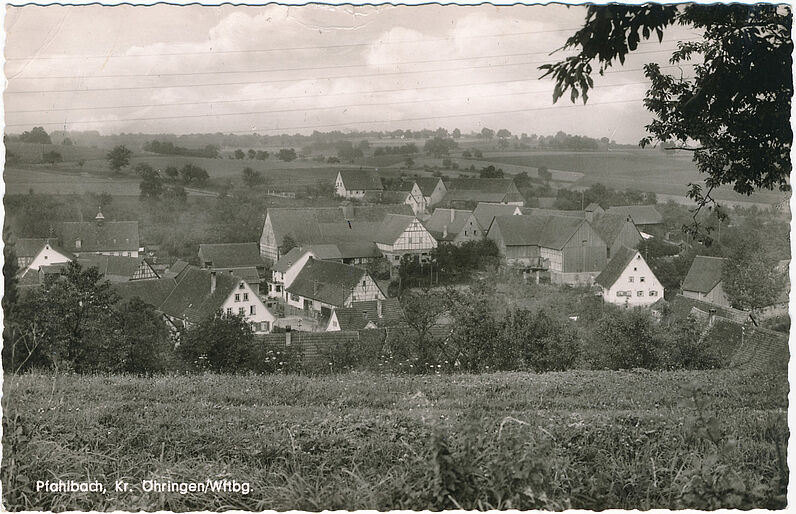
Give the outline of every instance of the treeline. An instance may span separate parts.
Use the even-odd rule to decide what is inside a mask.
[[[374,148],[374,156],[389,155],[408,155],[417,154],[419,151],[418,147],[413,143],[409,143],[404,145],[396,146],[380,146]]]
[[[557,191],[554,208],[564,210],[580,210],[592,203],[596,203],[605,208],[618,205],[653,205],[657,203],[657,195],[653,192],[645,192],[634,190],[618,190],[605,186],[599,182],[582,191],[576,191],[562,188]]]
[[[213,144],[208,144],[203,148],[199,149],[189,148],[178,146],[171,142],[161,142],[156,139],[142,145],[143,150],[155,153],[167,155],[174,155],[205,158],[218,158],[220,148]]]

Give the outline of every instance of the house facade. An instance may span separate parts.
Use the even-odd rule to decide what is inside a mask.
[[[65,222],[61,224],[60,237],[63,249],[77,256],[84,254],[94,254],[133,257],[139,257],[139,229],[137,221],[107,221],[100,211],[92,222]]]
[[[423,177],[415,179],[415,182],[418,186],[424,198],[426,207],[428,209],[435,206],[440,203],[447,192],[447,188],[441,178],[435,177]]]
[[[417,255],[421,262],[426,262],[430,260],[430,253],[437,245],[437,241],[416,217],[401,215],[387,215],[375,239],[376,246],[392,266],[398,266],[403,255]]]
[[[643,307],[650,306],[663,297],[664,291],[663,287],[646,262],[637,250],[621,246],[617,251],[614,256],[601,273],[596,277],[595,281],[601,288],[603,300],[613,304],[628,307]]]
[[[471,211],[467,210],[462,210],[442,208],[437,208],[429,219],[422,223],[425,227],[438,242],[446,242],[457,245],[460,245],[467,241],[476,241],[482,239],[485,235],[484,231],[478,224],[476,219]]]
[[[41,248],[35,256],[29,260],[27,267],[28,270],[38,271],[41,266],[48,266],[58,264],[64,264],[74,260],[75,256],[63,249],[53,245],[48,240]]]
[[[597,217],[592,224],[593,228],[597,231],[606,243],[608,249],[607,259],[612,259],[622,247],[637,248],[642,239],[641,234],[629,216],[606,213]]]
[[[319,259],[318,255],[309,248],[296,247],[292,249],[273,266],[271,278],[268,282],[268,288],[267,297],[277,298],[287,302],[286,288],[291,285],[295,278],[310,258]]]

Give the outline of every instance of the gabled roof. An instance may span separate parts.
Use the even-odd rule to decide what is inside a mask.
[[[407,201],[407,199],[411,198],[411,195],[409,191],[404,191],[390,190],[379,193],[381,202],[390,203],[403,203]],[[369,199],[367,192],[365,199]]]
[[[412,208],[406,204],[385,204],[384,205],[317,208],[269,208],[268,215],[277,241],[280,246],[285,236],[289,236],[300,245],[334,244],[340,247],[342,242],[363,242],[372,243],[381,223],[388,214],[398,214],[413,215]],[[348,210],[348,216],[344,211]]]
[[[171,275],[177,276],[189,266],[188,262],[179,259],[170,266],[168,270]]]
[[[508,246],[536,246],[554,249],[561,249],[578,230],[585,220],[577,218],[556,216],[526,216],[495,216],[492,226],[498,226],[504,244]]]
[[[592,224],[592,226],[606,243],[611,244],[615,241],[628,221],[626,216],[614,213],[604,213],[595,220]],[[633,223],[634,230],[638,231]],[[638,237],[641,237],[640,232]]]
[[[600,274],[594,279],[597,283],[606,288],[611,288],[624,271],[633,260],[638,252],[622,245]]]
[[[358,267],[330,261],[324,261],[310,258],[291,284],[286,292],[319,301],[334,306],[343,306],[352,293],[352,289],[368,274],[365,270]]]
[[[513,179],[463,178],[443,180],[448,191],[475,191],[483,193],[508,193],[514,183]]]
[[[391,215],[386,216],[378,230],[374,242],[385,244],[394,244],[396,241],[416,219],[414,216],[400,215]]]
[[[389,184],[388,191],[405,192],[411,192],[413,189],[416,182],[413,180],[398,180],[393,182]]]
[[[253,267],[243,267],[241,268],[236,268],[232,270],[233,276],[237,277],[245,281],[250,285],[254,285],[255,286],[260,283],[260,277],[257,268]]]
[[[207,261],[211,263],[210,267],[215,268],[224,268],[255,267],[264,265],[260,256],[258,243],[254,242],[247,242],[245,243],[200,244],[198,254],[203,264]]]
[[[378,326],[393,325],[404,321],[404,312],[398,298],[387,298],[383,300],[377,300],[353,302],[350,308],[354,310],[364,319],[372,322]],[[382,317],[378,317],[378,302],[381,301]]]
[[[664,220],[662,214],[658,211],[654,205],[630,205],[626,206],[613,206],[606,210],[607,213],[613,213],[623,215],[630,215],[636,225],[649,225],[662,224]]]
[[[704,293],[710,292],[721,281],[724,259],[719,257],[703,256],[695,256],[695,258],[686,276],[682,285],[682,290],[687,291],[694,291]]]
[[[21,238],[14,241],[14,245],[15,255],[19,258],[31,258],[36,256],[44,246],[47,241],[45,238]]]
[[[370,320],[358,310],[352,307],[348,308],[343,307],[339,307],[334,310],[337,320],[339,329],[343,331],[360,330],[365,328],[371,320]]]
[[[420,177],[414,179],[421,191],[424,196],[431,196],[434,191],[442,179],[437,177]]]
[[[601,206],[597,203],[595,202],[591,202],[584,210],[584,212],[591,212],[604,211]]]
[[[100,224],[96,221],[89,222],[64,222],[61,226],[61,240],[65,249],[71,252],[86,253],[102,251],[138,251],[140,245],[138,221],[104,221]],[[80,248],[75,247],[78,239],[81,243]]]
[[[378,172],[374,170],[363,170],[341,170],[340,173],[344,186],[346,190],[375,190],[380,191],[384,189]]]
[[[431,233],[433,237],[439,241],[452,241],[463,229],[466,222],[473,213],[468,210],[437,208],[429,219],[423,222],[426,229]],[[447,227],[447,236],[442,235]],[[450,218],[453,213],[453,219]]]
[[[163,303],[160,309],[164,314],[177,318],[192,321],[200,321],[209,316],[222,307],[223,303],[237,286],[239,279],[227,273],[216,273],[216,289],[211,295],[211,271],[190,266],[184,271],[180,280]]]
[[[495,216],[512,215],[516,212],[522,213],[522,210],[517,211],[518,206],[495,203],[488,203],[483,202],[478,203],[473,213],[476,219],[476,220],[483,230],[488,230]]]
[[[694,311],[698,311],[702,317],[707,318],[711,310],[715,311],[716,315],[740,323],[745,323],[751,319],[749,312],[713,304],[681,295],[677,295],[670,301],[662,304],[658,307],[658,302],[652,306],[653,310],[664,310],[664,305],[668,305],[668,309],[672,315],[678,318],[685,318],[692,314]]]
[[[144,261],[143,257],[135,257],[113,256],[90,254],[83,254],[76,260],[84,267],[96,267],[101,274],[106,277],[111,276],[125,278],[129,280],[138,270]]]

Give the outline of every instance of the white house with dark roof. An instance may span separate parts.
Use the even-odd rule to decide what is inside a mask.
[[[138,257],[140,248],[138,221],[107,221],[100,211],[92,222],[65,222],[61,224],[61,231],[60,238],[63,249],[77,256],[84,254],[96,254],[132,257]]]
[[[650,306],[663,297],[664,291],[663,287],[646,262],[637,250],[626,247],[620,247],[601,273],[595,278],[595,282],[601,287],[603,301],[610,303],[627,307],[633,307]]]
[[[24,270],[32,262],[33,258],[37,256],[48,240],[45,238],[20,238],[13,241],[14,247],[14,252],[17,258],[17,263],[20,270]]]
[[[67,263],[77,258],[68,251],[53,244],[46,240],[44,244],[29,262],[26,268],[22,273],[23,274],[30,270],[38,271],[41,266],[47,266]]]
[[[725,258],[698,255],[700,256],[696,256],[684,280],[681,288],[683,296],[711,303],[719,306],[730,307],[730,303],[723,289],[722,280]]]
[[[368,194],[380,194],[384,189],[379,175],[377,171],[372,169],[356,169],[354,170],[343,170],[339,171],[335,182],[335,192],[338,197],[349,199],[360,199],[364,197]]]
[[[425,220],[423,224],[426,228],[438,242],[447,242],[452,244],[459,245],[467,241],[476,241],[485,237],[485,232],[479,224],[474,216],[472,211],[442,208],[437,208],[429,219]]]
[[[275,263],[271,269],[272,273],[271,278],[268,282],[268,297],[281,299],[287,301],[286,288],[291,285],[293,281],[309,259],[327,260],[341,262],[341,255],[338,248],[334,245],[313,245],[305,247],[296,247],[292,249]]]
[[[375,237],[376,247],[393,266],[398,266],[403,255],[417,255],[421,262],[429,261],[431,250],[437,247],[437,241],[416,217],[411,216],[391,214],[386,216]]]
[[[353,302],[373,300],[384,300],[385,296],[377,284],[365,269],[358,267],[330,261],[317,260],[310,257],[306,262],[290,285],[286,287],[288,305],[309,314],[314,314],[326,319],[330,317],[333,310],[340,307],[350,307]]]
[[[416,181],[409,180],[394,183],[390,185],[390,189],[382,192],[381,197],[381,201],[385,203],[404,203],[410,206],[416,216],[424,213],[427,207],[425,198],[421,190]]]
[[[338,331],[372,329],[388,326],[394,326],[404,323],[404,312],[399,300],[395,298],[387,298],[383,300],[377,300],[357,302],[352,302],[351,307],[339,307],[333,310],[325,331]]]

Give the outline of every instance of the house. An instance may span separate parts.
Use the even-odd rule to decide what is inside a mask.
[[[286,302],[287,299],[285,289],[289,286],[304,266],[309,258],[341,262],[341,255],[337,245],[312,245],[304,247],[295,247],[292,249],[275,263],[271,270],[271,278],[268,282],[268,289],[267,296],[273,298],[279,298]]]
[[[77,256],[84,254],[96,254],[135,257],[139,256],[139,227],[137,221],[107,221],[99,211],[93,222],[65,222],[61,224],[60,240],[64,249]]]
[[[46,239],[45,242],[35,255],[29,260],[27,266],[22,272],[23,276],[29,270],[38,271],[41,266],[47,266],[68,263],[77,257],[69,251],[55,245]]]
[[[750,312],[737,309],[727,306],[720,306],[679,294],[669,301],[661,300],[652,306],[651,310],[661,318],[671,317],[675,319],[684,319],[691,316],[708,324],[712,316],[718,316],[732,321],[738,323],[756,323]]]
[[[244,243],[200,244],[198,254],[200,263],[203,268],[222,273],[229,273],[244,279],[256,290],[259,290],[260,278],[260,271],[264,269],[264,263],[259,253],[259,248],[256,242]]]
[[[386,326],[394,326],[404,322],[404,312],[398,298],[388,298],[381,300],[358,302],[352,302],[351,307],[343,307],[334,309],[330,316],[326,331],[338,331],[370,329],[380,328]]]
[[[159,275],[148,261],[141,257],[129,257],[89,254],[84,254],[76,259],[84,268],[95,267],[103,277],[111,282],[121,282],[158,279]]]
[[[21,270],[26,269],[36,256],[37,256],[48,241],[46,238],[20,238],[13,242],[15,255],[16,255],[18,267]]]
[[[285,288],[287,293],[287,304],[292,307],[327,319],[331,316],[332,310],[339,307],[350,307],[353,302],[370,300],[385,299],[385,295],[364,268],[328,261],[318,260],[310,257],[306,262],[290,285]]]
[[[630,217],[611,213],[604,213],[596,218],[595,222],[591,222],[592,226],[607,244],[607,258],[610,260],[622,247],[637,248],[642,239],[641,234]]]
[[[337,246],[344,263],[364,263],[381,256],[374,243],[375,236],[387,214],[400,214],[413,215],[411,207],[405,204],[385,204],[381,205],[360,206],[344,205],[339,207],[317,208],[268,208],[260,241],[260,255],[268,262],[274,263],[287,252],[282,250],[286,238],[292,239],[295,245],[304,246],[323,244],[332,244]]]
[[[592,222],[598,217],[604,215],[605,211],[598,203],[592,202],[584,209],[585,217],[587,221]]]
[[[495,217],[489,230],[487,237],[495,241],[501,255],[508,265],[527,267],[532,269],[550,271],[551,282],[572,284],[581,283],[590,283],[593,279],[606,265],[607,246],[603,240],[585,219],[571,217],[510,215]]]
[[[638,307],[649,306],[657,302],[664,295],[664,288],[641,255],[637,250],[622,246],[617,251],[599,275],[595,278],[595,282],[601,287],[603,300],[606,302],[627,307]]]
[[[477,205],[473,211],[473,215],[475,219],[475,224],[480,227],[485,234],[488,232],[493,220],[496,216],[515,215],[522,215],[522,211],[519,206],[482,202],[477,204]]]
[[[458,245],[468,241],[479,240],[485,237],[485,232],[477,222],[472,211],[443,208],[437,208],[429,219],[423,222],[424,226],[438,242],[446,242]]]
[[[367,194],[381,194],[383,187],[380,176],[376,170],[370,169],[358,169],[354,170],[343,170],[339,171],[335,182],[335,192],[338,197],[349,199],[361,199]]]
[[[430,261],[430,253],[437,245],[437,241],[416,217],[396,214],[389,214],[385,218],[377,232],[374,241],[378,249],[393,266],[397,266],[400,262],[401,257],[405,255],[417,255],[421,262]]]
[[[447,191],[445,184],[441,178],[437,177],[419,177],[414,179],[424,197],[426,208],[429,209],[441,202]]]
[[[625,216],[630,216],[634,224],[642,231],[646,232],[651,229],[663,228],[664,222],[663,216],[654,205],[629,205],[627,206],[611,206],[604,212]]]
[[[176,331],[192,326],[217,313],[224,315],[240,314],[251,324],[255,333],[267,333],[271,331],[276,318],[261,301],[256,293],[246,281],[228,273],[221,273],[189,266],[176,278],[166,278],[155,280],[125,283],[114,285],[117,292],[122,298],[138,296],[162,313],[172,329]],[[142,293],[148,297],[140,297]]]
[[[399,181],[390,184],[390,189],[382,193],[381,201],[385,203],[392,203],[396,204],[405,203],[411,207],[416,216],[423,214],[427,207],[425,198],[418,184],[414,181]]]
[[[554,216],[576,217],[577,218],[586,219],[586,212],[577,210],[566,210],[547,208],[535,208],[523,207],[520,212],[524,215],[531,215]]]
[[[484,179],[469,178],[465,179],[449,179],[445,181],[447,191],[441,202],[443,207],[472,208],[480,202],[494,203],[523,206],[525,201],[512,179]]]
[[[730,303],[728,298],[723,290],[722,279],[724,259],[719,257],[704,256],[698,255],[694,260],[682,284],[682,295],[686,297],[704,301],[719,306],[729,307]]]

